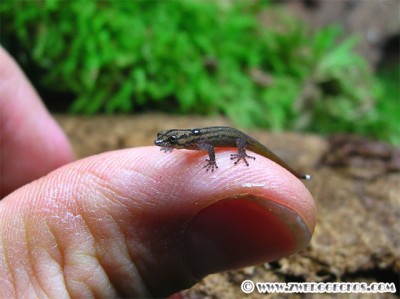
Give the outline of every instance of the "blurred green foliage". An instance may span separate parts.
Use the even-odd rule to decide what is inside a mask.
[[[159,1],[68,1],[46,0],[42,1],[3,1],[1,8],[3,29],[2,42],[6,47],[12,38],[17,39],[22,50],[13,53],[22,65],[26,54],[42,71],[41,83],[51,89],[72,92],[76,97],[70,108],[72,112],[90,114],[101,112],[107,113],[158,110],[178,113],[225,114],[240,126],[255,126],[276,129],[306,130],[320,132],[352,132],[397,142],[393,137],[398,128],[392,106],[384,100],[383,85],[372,76],[362,58],[353,51],[356,40],[350,39],[339,42],[340,28],[330,27],[314,33],[301,22],[279,15],[269,5],[254,1],[234,1],[230,2],[183,0]],[[385,125],[388,118],[392,118],[390,127]]]
[[[393,144],[400,145],[400,65],[393,65],[392,67],[384,68],[378,73],[378,77],[380,90],[380,95],[377,99],[376,106],[376,117],[377,121],[371,127],[371,129],[367,134],[378,137],[384,140],[388,140]]]

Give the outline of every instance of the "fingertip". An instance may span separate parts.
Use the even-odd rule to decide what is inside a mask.
[[[247,266],[270,261],[292,254],[305,247],[309,242],[315,227],[316,211],[315,202],[303,183],[292,174],[275,163],[260,156],[248,167],[241,163],[235,165],[230,159],[229,150],[218,150],[217,157],[219,168],[213,173],[207,172],[200,166],[207,155],[203,153],[188,151],[177,151],[170,158],[175,162],[167,167],[170,172],[176,175],[175,179],[179,182],[185,182],[186,190],[182,206],[187,205],[194,215],[189,224],[185,233],[184,241],[188,262],[195,276],[199,278],[211,273]],[[193,200],[199,205],[193,206]]]

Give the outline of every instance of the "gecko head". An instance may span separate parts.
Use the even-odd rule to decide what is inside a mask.
[[[190,138],[190,134],[191,130],[183,130],[172,129],[168,130],[163,130],[159,132],[158,132],[156,140],[154,142],[155,145],[163,147],[167,147],[179,149],[184,148],[186,148],[185,144],[186,145],[188,138]]]

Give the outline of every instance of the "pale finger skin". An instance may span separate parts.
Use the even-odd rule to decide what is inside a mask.
[[[37,94],[16,63],[0,45],[0,160],[0,198],[1,198],[23,185],[46,174],[56,168],[70,162],[74,159],[71,147],[65,135],[58,125],[49,114]]]
[[[316,210],[312,197],[303,183],[277,164],[256,154],[250,166],[233,165],[229,155],[235,150],[217,150],[218,170],[212,173],[202,169],[207,155],[201,152],[181,150],[167,154],[160,152],[158,147],[144,147],[106,153],[71,163],[15,191],[0,202],[0,297],[25,296],[74,297],[113,297],[120,296],[139,297],[166,296],[191,286],[200,278],[211,273],[277,259],[300,250],[308,244],[315,226]],[[245,237],[248,246],[240,245]]]

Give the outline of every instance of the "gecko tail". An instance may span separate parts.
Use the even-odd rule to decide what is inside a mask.
[[[309,180],[313,177],[312,176],[307,174],[299,176],[300,179]]]

